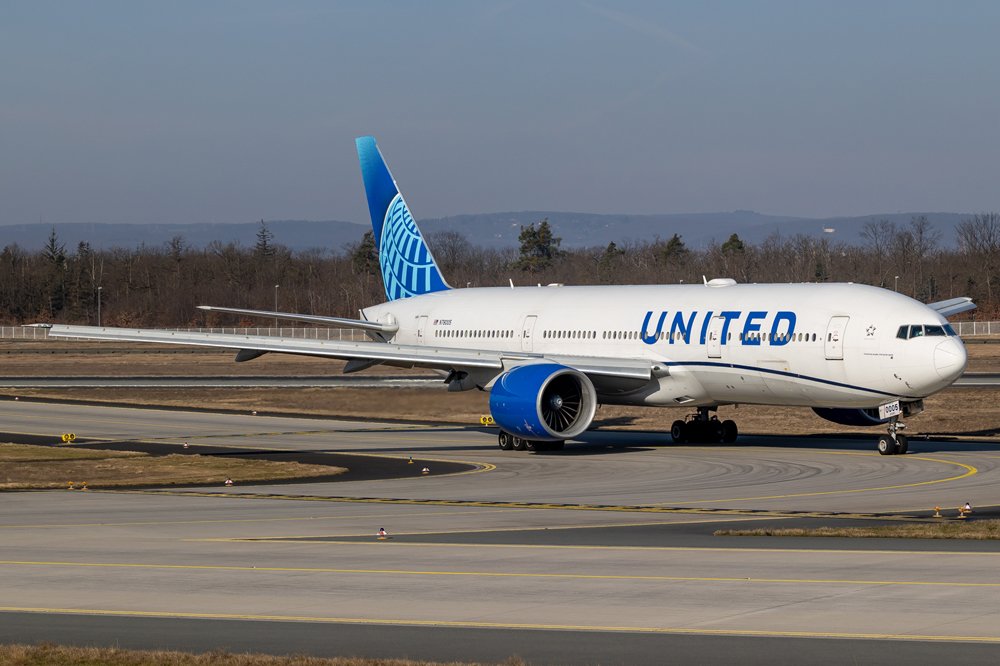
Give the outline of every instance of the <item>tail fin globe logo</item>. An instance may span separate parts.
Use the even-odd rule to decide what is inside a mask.
[[[356,143],[369,206],[375,240],[379,253],[380,266],[387,298],[393,300],[449,289],[435,262],[376,145],[373,137],[359,137]]]

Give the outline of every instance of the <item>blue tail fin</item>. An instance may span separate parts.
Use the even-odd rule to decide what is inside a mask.
[[[393,300],[449,289],[407,206],[398,190],[373,137],[367,136],[355,139],[372,222],[375,242],[378,250],[380,266],[387,298]]]

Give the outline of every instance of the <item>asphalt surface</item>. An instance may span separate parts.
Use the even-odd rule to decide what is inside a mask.
[[[517,654],[535,663],[764,663],[999,662],[1000,645],[1000,541],[714,537],[716,529],[770,526],[860,525],[926,520],[937,504],[950,522],[966,500],[976,508],[972,521],[996,516],[1000,501],[1000,442],[914,440],[907,456],[877,456],[873,438],[746,436],[736,445],[666,446],[661,433],[597,431],[557,455],[499,451],[493,430],[0,401],[2,429],[44,439],[69,430],[94,443],[144,440],[169,449],[184,442],[239,454],[247,450],[315,455],[385,456],[396,466],[407,459],[474,464],[476,470],[449,475],[227,488],[86,492],[0,493],[0,640],[87,642],[141,647],[220,648],[437,659],[496,660]],[[387,529],[390,539],[378,540],[378,527]]]
[[[999,646],[980,644],[954,644],[912,641],[713,636],[678,634],[615,634],[545,630],[454,629],[450,628],[221,620],[51,615],[42,624],[36,614],[0,613],[0,642],[42,643],[59,634],[61,643],[74,645],[207,652],[221,648],[229,651],[274,653],[273,645],[295,646],[282,654],[463,661],[473,652],[479,661],[502,662],[514,654],[532,663],[574,666],[583,664],[636,665],[735,663],[754,665],[792,664],[839,665],[846,663],[965,664],[995,665],[1000,657]]]

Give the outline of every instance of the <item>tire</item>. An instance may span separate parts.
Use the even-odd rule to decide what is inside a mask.
[[[685,421],[677,420],[672,423],[670,434],[674,443],[682,443],[686,441],[687,437],[687,427]]]
[[[519,451],[523,451],[528,449],[528,440],[517,436],[512,436],[513,443],[514,449]]]
[[[514,449],[513,436],[505,431],[500,431],[498,435],[498,442],[500,450],[508,451]]]
[[[531,440],[525,439],[525,449],[532,452],[536,451],[541,450],[544,445],[544,442],[538,442]]]
[[[897,435],[896,441],[897,445],[897,453],[901,455],[908,453],[908,438],[903,435]]]
[[[709,433],[711,442],[715,443],[719,443],[723,442],[724,436],[724,429],[720,421],[714,420],[708,425],[708,433]]]
[[[724,420],[722,423],[723,434],[722,441],[726,443],[732,443],[736,441],[738,436],[738,428],[736,423],[732,420]]]
[[[877,449],[880,455],[892,455],[896,454],[897,450],[896,442],[888,435],[883,435],[879,437],[877,444]]]

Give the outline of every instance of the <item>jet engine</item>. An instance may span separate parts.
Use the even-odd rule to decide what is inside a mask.
[[[539,363],[518,366],[502,374],[494,384],[490,394],[490,411],[497,425],[507,432],[529,440],[558,441],[578,436],[588,428],[595,414],[597,400],[594,386],[588,377],[576,369],[553,363]]]

